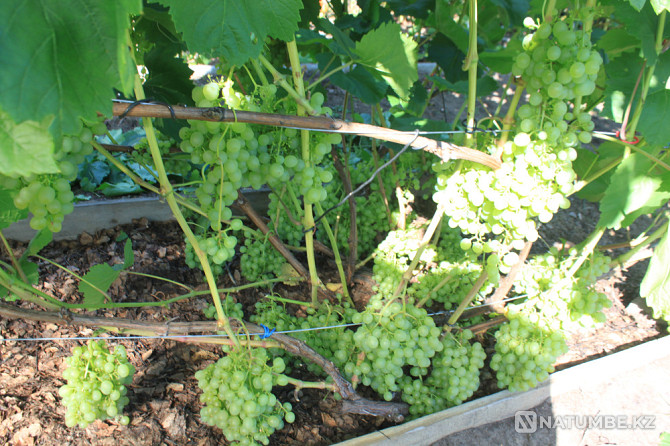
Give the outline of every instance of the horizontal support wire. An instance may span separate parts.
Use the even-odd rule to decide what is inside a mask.
[[[173,339],[177,340],[184,339],[213,338],[228,338],[229,336],[225,334],[201,334],[199,335],[160,335],[138,336],[90,336],[68,337],[19,338],[10,338],[0,339],[0,343],[13,342],[46,341],[77,341],[100,340],[123,340],[134,341],[147,339]],[[288,334],[313,331],[360,326],[360,323],[343,324],[281,331],[272,331],[272,334]],[[252,336],[264,336],[267,338],[272,336],[267,336],[268,330],[263,332],[255,333],[240,333],[236,336],[246,337],[247,335]],[[428,316],[435,316],[452,314],[454,310],[447,310],[428,314]],[[499,302],[509,302],[527,297],[527,295],[521,295],[504,299]],[[466,308],[467,310],[494,305],[494,303],[490,303]]]

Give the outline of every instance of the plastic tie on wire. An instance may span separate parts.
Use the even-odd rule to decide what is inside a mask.
[[[266,339],[273,335],[276,331],[276,329],[271,329],[266,326],[262,324],[259,325],[264,329],[264,333],[260,335],[260,338],[261,340]]]
[[[627,144],[634,145],[638,143],[639,142],[639,138],[636,136],[635,136],[633,141],[628,141],[624,139],[621,135],[621,131],[618,130],[617,132],[616,130],[615,137],[618,139]]]

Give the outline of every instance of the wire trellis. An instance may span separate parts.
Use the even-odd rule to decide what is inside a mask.
[[[101,340],[119,340],[134,341],[156,339],[172,339],[176,340],[206,338],[228,338],[228,334],[220,334],[181,335],[147,335],[139,336],[135,335],[129,336],[88,336],[66,337],[15,338],[10,338],[0,339],[0,343],[14,342],[59,341],[78,341]],[[362,325],[359,323],[344,324],[279,331],[272,330],[262,325],[265,332],[249,333],[248,336],[261,336],[263,339],[271,337],[272,334],[285,334],[289,335],[295,333],[352,327]],[[527,295],[520,295],[504,299],[496,303],[513,301],[527,297]],[[447,310],[428,314],[428,316],[436,316],[452,314],[454,310]],[[467,310],[495,305],[491,303],[465,308]],[[240,333],[236,336],[246,337],[248,333]]]

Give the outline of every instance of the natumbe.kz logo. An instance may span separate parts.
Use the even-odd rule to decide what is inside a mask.
[[[618,429],[622,430],[627,429],[654,429],[656,417],[652,415],[645,414],[641,415],[625,415],[599,414],[595,415],[573,414],[567,414],[542,416],[533,411],[517,411],[514,418],[515,424],[515,431],[518,433],[533,433],[542,428],[549,429]]]

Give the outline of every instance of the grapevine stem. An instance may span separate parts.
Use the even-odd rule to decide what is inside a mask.
[[[268,85],[269,83],[267,76],[266,76],[257,60],[252,58],[251,61],[253,67],[261,81],[262,85]]]
[[[315,114],[313,110],[305,98],[305,90],[302,75],[302,68],[299,60],[299,56],[296,41],[287,42],[287,47],[293,75],[293,80],[297,94],[300,100],[296,100],[297,104],[297,114],[301,116],[308,112],[311,114]],[[307,260],[311,285],[312,304],[318,305],[318,297],[319,279],[317,274],[313,242],[314,236],[314,231],[308,231],[305,235],[305,246],[307,249]],[[310,135],[309,130],[301,130],[301,140],[302,156],[306,169],[312,167],[312,163],[310,145]],[[303,224],[305,228],[314,228],[313,204],[304,199],[304,209]],[[309,108],[305,107],[305,102]]]
[[[335,260],[342,285],[342,292],[345,298],[353,305],[353,301],[352,301],[348,291],[347,280],[344,270],[336,239],[329,224],[328,220],[324,218],[322,221],[332,247]],[[317,212],[321,215],[324,211],[320,203],[318,202],[315,204]]]
[[[258,59],[265,68],[272,74],[274,81],[280,85],[296,102],[300,106],[310,115],[316,115],[318,114],[304,96],[304,85],[301,93],[289,84],[284,75],[279,72],[264,56],[260,55],[259,54]],[[293,69],[294,80],[300,73],[300,78],[302,81],[300,65],[298,60],[298,73]],[[290,51],[290,42],[286,42],[289,49],[289,58],[291,58]],[[292,44],[295,45],[295,39]],[[297,45],[296,47],[296,53],[297,51]]]
[[[143,122],[146,136],[155,168],[159,176],[159,182],[161,189],[161,193],[165,198],[174,216],[192,247],[201,264],[217,313],[217,317],[218,323],[229,337],[235,341],[235,345],[239,347],[239,342],[233,333],[228,319],[223,309],[213,273],[205,252],[200,247],[198,241],[189,226],[179,207],[171,184],[168,178],[157,141],[153,126],[152,120],[144,118]],[[134,91],[137,100],[142,100],[146,98],[143,88],[139,73],[135,73],[135,80]]]
[[[600,135],[600,134],[596,136],[601,139],[617,143],[622,145],[644,156],[655,163],[667,170],[670,170],[670,166],[657,157],[644,150],[636,145],[630,144],[620,140],[621,139],[614,138],[608,135]]]
[[[353,134],[370,137],[403,145],[408,144],[412,147],[431,153],[441,158],[460,159],[466,159],[494,169],[500,168],[501,164],[498,159],[481,151],[444,141],[439,141],[421,136],[417,137],[414,132],[405,132],[374,125],[345,121],[323,116],[303,116],[274,114],[227,109],[222,107],[212,107],[206,108],[173,106],[174,118],[198,120],[217,122],[240,122],[270,126],[286,127],[344,134]],[[114,101],[113,106],[113,115],[118,116],[124,114],[128,116],[141,117],[172,118],[172,112],[163,104],[138,104],[128,111],[129,103]]]
[[[388,199],[381,175],[378,175],[379,191],[380,192],[387,216],[389,224],[389,228],[393,226],[393,220],[391,211],[389,205]],[[379,153],[378,155],[376,140],[371,140],[371,145],[375,170],[379,170]],[[375,112],[373,108],[371,113]]]
[[[314,308],[314,307],[311,303],[302,301],[298,301],[293,299],[289,299],[278,296],[272,295],[265,295],[266,296],[263,296],[269,300],[279,302],[292,304],[300,306]]]
[[[604,234],[606,227],[597,227],[581,245],[582,246],[578,247],[580,254],[571,266],[566,275],[567,278],[572,278],[582,265],[588,256],[591,255],[600,240]]]
[[[478,64],[477,41],[477,28],[478,24],[477,11],[477,0],[469,0],[469,40],[468,53],[463,65],[463,70],[468,71],[468,98],[466,145],[472,147],[474,138],[475,118],[476,108],[477,70]]]
[[[350,281],[353,275],[358,254],[357,250],[358,242],[357,219],[357,208],[355,198],[352,194],[348,201],[350,220],[349,243],[350,249],[346,264],[346,273],[347,283]],[[345,196],[351,194],[353,188],[349,167],[346,137],[342,134],[342,139],[343,153],[346,155],[343,163],[335,147],[331,146],[331,155],[333,160],[333,164],[341,179],[344,188]],[[346,113],[346,106],[343,111]],[[349,96],[345,95],[345,99]],[[323,215],[323,211],[319,212]]]
[[[34,256],[46,262],[51,264],[64,271],[70,274],[79,280],[85,283],[95,290],[103,295],[107,301],[111,302],[112,300],[108,293],[104,291],[99,288],[94,284],[83,277],[69,270],[63,266],[57,263],[38,254],[34,254]]]
[[[635,136],[635,131],[641,115],[651,83],[655,69],[656,63],[650,65],[644,79],[640,98],[630,124],[629,130],[625,136],[627,140],[631,140]],[[663,36],[667,10],[664,9],[658,17],[659,22],[658,25],[655,45],[655,49],[657,56],[661,53],[663,46]]]
[[[484,269],[477,280],[451,316],[448,321],[447,324],[451,326],[455,324],[465,310],[471,303],[477,295],[479,291],[482,287],[488,278],[488,275],[485,269]]]
[[[632,258],[641,250],[648,246],[656,240],[662,237],[668,230],[669,220],[665,220],[667,221],[657,229],[645,239],[640,243],[625,253],[610,262],[610,268],[613,268],[617,266],[623,266],[626,262]]]
[[[547,3],[546,7],[543,12],[544,16],[543,19],[545,23],[550,21],[554,19],[553,18],[552,12],[553,13],[555,9],[556,0],[549,0]]]
[[[22,281],[26,283],[29,283],[28,279],[16,258],[14,255],[12,250],[7,240],[0,229],[0,237],[7,252],[11,262],[15,270],[19,275]]]
[[[318,382],[310,382],[304,381],[294,378],[287,376],[288,383],[296,387],[296,390],[299,390],[303,388],[322,389],[331,391],[332,392],[337,392],[337,387],[334,383]]]
[[[18,280],[13,275],[9,275],[6,271],[0,268],[0,285],[11,293],[18,297],[19,299],[34,303],[49,310],[56,310],[62,307],[60,302],[52,297],[34,288],[28,283]]]
[[[508,135],[515,121],[514,116],[516,109],[525,89],[525,84],[521,81],[517,81],[515,91],[510,103],[508,110],[503,120],[503,127],[501,137],[498,143],[499,158],[501,156],[503,147],[508,139]]]
[[[451,271],[432,289],[429,292],[423,299],[416,304],[416,307],[420,308],[424,306],[428,300],[430,300],[434,294],[438,291],[450,281],[455,276],[455,271]]]
[[[444,214],[444,208],[438,205],[438,207],[431,221],[422,238],[421,243],[410,264],[403,274],[400,282],[394,293],[393,298],[389,300],[392,301],[399,297],[404,290],[409,280],[413,277],[413,273],[421,259],[423,253],[430,242]]]
[[[345,64],[332,69],[326,73],[320,76],[306,87],[306,90],[311,90],[317,85],[324,80],[328,78],[332,75],[349,67],[355,62],[350,61]]]
[[[504,305],[503,301],[511,289],[516,279],[516,277],[523,266],[530,252],[533,242],[526,242],[522,250],[520,251],[517,263],[512,267],[507,275],[500,282],[498,287],[492,296],[487,299],[486,303],[491,304],[492,310],[499,313],[503,312]]]
[[[160,196],[161,194],[159,189],[143,180],[137,175],[129,169],[96,141],[91,141],[91,143],[97,151],[103,155],[108,161],[125,174],[130,177],[133,182],[146,189]],[[208,216],[199,207],[175,193],[175,198],[179,204],[203,216]]]

